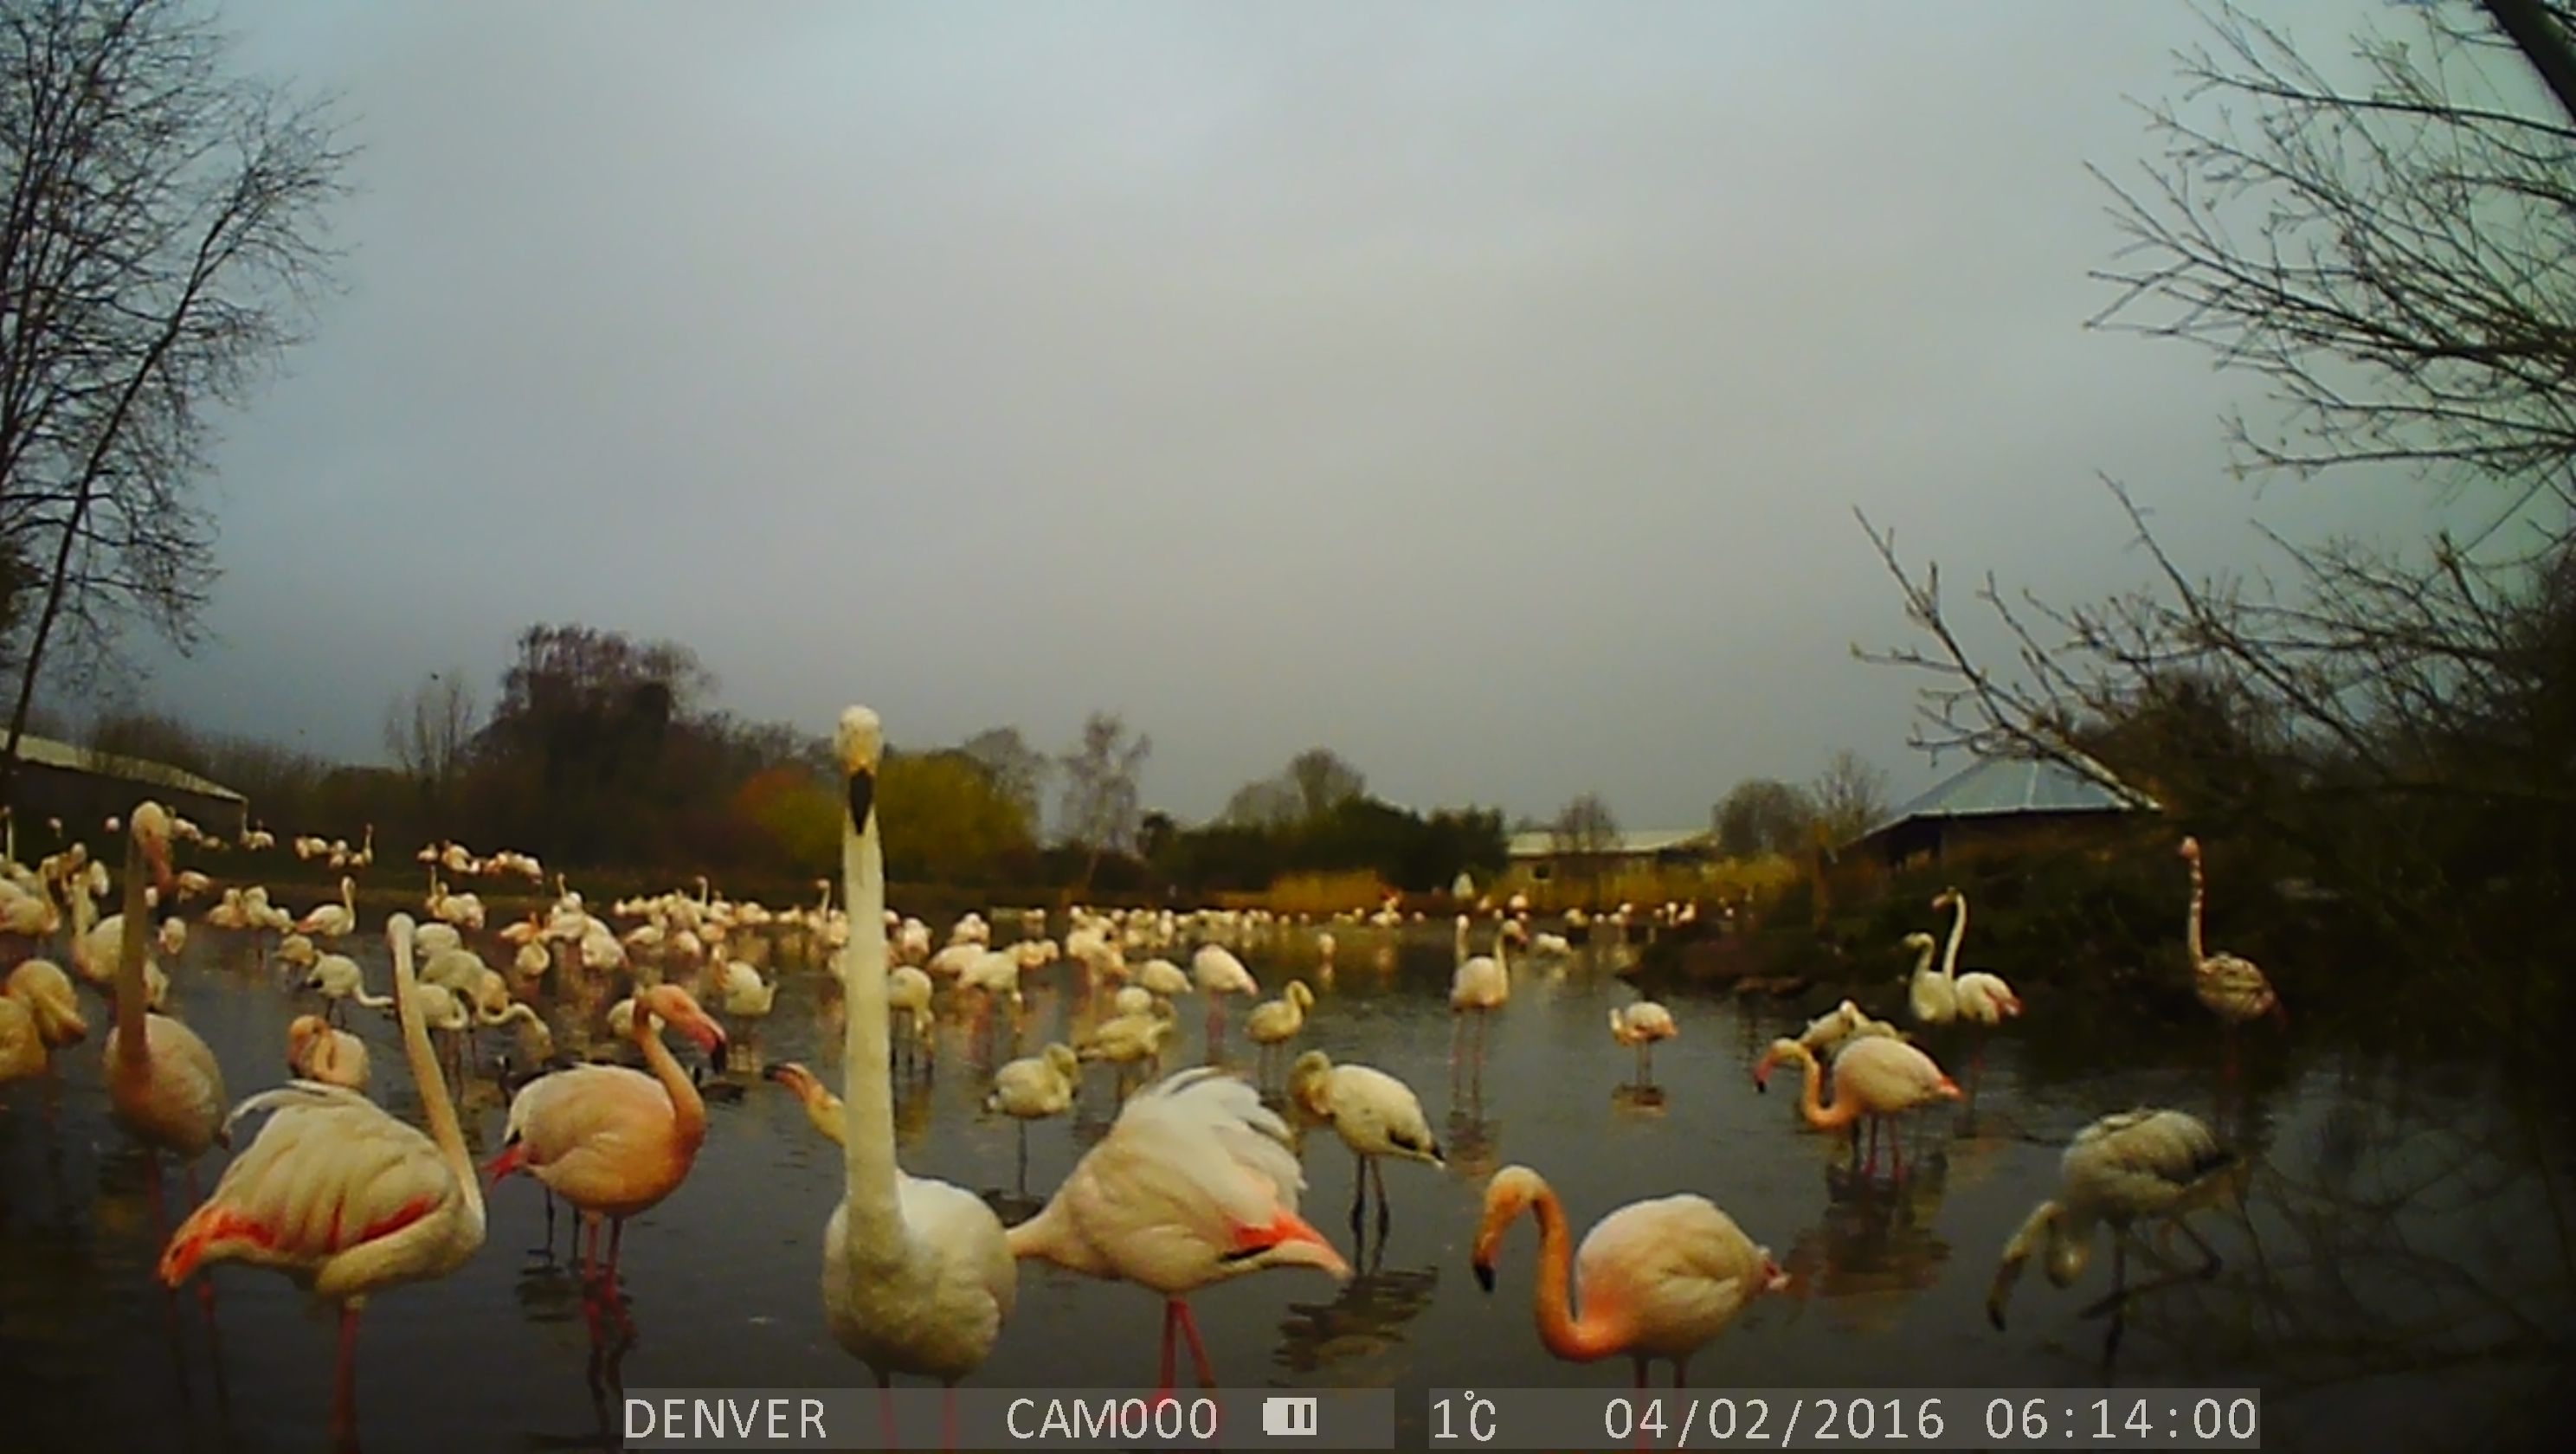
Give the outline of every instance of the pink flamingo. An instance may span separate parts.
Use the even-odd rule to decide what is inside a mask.
[[[1926,1053],[1903,1041],[1876,1035],[1852,1039],[1833,1059],[1834,1099],[1830,1108],[1820,1102],[1822,1071],[1815,1054],[1797,1039],[1776,1039],[1753,1070],[1757,1090],[1767,1090],[1767,1078],[1776,1065],[1794,1060],[1804,1066],[1801,1114],[1812,1128],[1829,1131],[1851,1127],[1857,1142],[1857,1122],[1866,1117],[1872,1126],[1871,1144],[1863,1175],[1874,1170],[1879,1123],[1932,1101],[1962,1099],[1962,1090]],[[1896,1174],[1903,1174],[1900,1148],[1892,1152]]]
[[[485,1209],[469,1153],[415,1000],[410,916],[397,914],[387,923],[405,1051],[431,1129],[427,1136],[349,1089],[304,1080],[248,1098],[232,1112],[231,1121],[266,1109],[274,1113],[251,1144],[227,1169],[210,1196],[173,1234],[159,1261],[159,1278],[174,1289],[203,1265],[230,1260],[277,1269],[341,1308],[332,1432],[343,1446],[354,1440],[354,1346],[359,1315],[369,1295],[392,1286],[444,1276],[465,1263],[484,1243]]]
[[[1283,1120],[1263,1106],[1252,1085],[1205,1066],[1180,1072],[1137,1093],[1038,1215],[1009,1230],[1008,1243],[1015,1258],[1039,1258],[1085,1275],[1134,1281],[1166,1298],[1160,1355],[1160,1390],[1174,1387],[1177,1333],[1186,1337],[1202,1386],[1215,1387],[1214,1374],[1185,1297],[1199,1287],[1273,1266],[1314,1266],[1347,1283],[1352,1269],[1321,1233],[1296,1214],[1296,1199],[1305,1184]]]
[[[1555,1357],[1580,1363],[1624,1353],[1634,1362],[1636,1388],[1647,1387],[1649,1362],[1660,1357],[1673,1363],[1675,1387],[1683,1385],[1688,1358],[1723,1332],[1757,1295],[1785,1290],[1789,1280],[1765,1248],[1753,1242],[1726,1213],[1702,1196],[1682,1194],[1633,1203],[1604,1216],[1575,1251],[1561,1202],[1546,1181],[1530,1167],[1515,1165],[1500,1170],[1486,1189],[1484,1217],[1474,1244],[1473,1268],[1484,1291],[1494,1288],[1494,1266],[1504,1237],[1523,1211],[1535,1208],[1542,1241],[1533,1303],[1541,1341]],[[1579,1272],[1583,1313],[1573,1313],[1570,1274]]]
[[[147,1011],[146,965],[151,913],[145,894],[145,872],[167,897],[174,879],[170,862],[171,821],[159,804],[146,801],[129,816],[119,953],[115,969],[114,1026],[105,1043],[106,1076],[113,1118],[144,1145],[156,1236],[166,1224],[158,1153],[169,1150],[183,1162],[191,1203],[197,1198],[195,1163],[212,1145],[230,1145],[224,1117],[226,1094],[219,1062],[202,1038],[177,1018]]]
[[[2194,990],[2201,1002],[2219,1016],[2225,1028],[2226,1048],[2225,1075],[2231,1081],[2237,1077],[2238,1026],[2248,1021],[2268,1015],[2284,1026],[2287,1022],[2286,1010],[2264,973],[2250,960],[2228,953],[2210,953],[2204,949],[2203,920],[2205,889],[2200,846],[2195,836],[2183,838],[2178,851],[2189,867],[2192,887],[2187,923],[2187,947],[2194,966]]]
[[[662,1202],[687,1176],[706,1134],[706,1110],[698,1089],[662,1041],[658,1025],[666,1022],[698,1043],[721,1072],[727,1043],[723,1030],[685,989],[665,982],[637,994],[631,1031],[651,1074],[621,1066],[585,1064],[532,1079],[513,1097],[505,1126],[505,1149],[487,1168],[495,1181],[524,1168],[553,1194],[572,1204],[583,1216],[582,1270],[585,1280],[592,1278],[600,1220],[610,1222],[609,1246],[597,1276],[613,1290],[624,1221]]]

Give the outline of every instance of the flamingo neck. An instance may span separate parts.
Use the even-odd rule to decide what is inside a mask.
[[[1619,1350],[1625,1340],[1613,1317],[1600,1310],[1579,1318],[1574,1311],[1571,1281],[1573,1241],[1562,1205],[1552,1188],[1543,1184],[1532,1206],[1540,1231],[1539,1265],[1534,1294],[1534,1315],[1541,1340],[1554,1356],[1571,1361],[1589,1361]]]
[[[2196,966],[2206,958],[2203,939],[2204,877],[2202,867],[2195,857],[2189,861],[2192,888],[2187,915],[2187,950]]]
[[[1799,1057],[1803,1065],[1804,1077],[1800,1107],[1802,1116],[1812,1128],[1829,1131],[1845,1128],[1859,1115],[1859,1103],[1845,1093],[1845,1088],[1837,1081],[1834,1102],[1829,1108],[1822,1101],[1823,1069],[1817,1057],[1802,1048]]]
[[[419,990],[408,936],[399,936],[393,948],[394,997],[406,1060],[423,1101],[428,1128],[443,1160],[463,1190],[478,1222],[483,1208],[479,1181],[419,1003]]]
[[[1969,906],[1964,894],[1954,894],[1954,919],[1943,955],[1942,972],[1945,978],[1955,979],[1957,961],[1968,920]]]
[[[843,1142],[845,1169],[845,1249],[852,1267],[882,1266],[900,1258],[904,1240],[894,1148],[885,892],[878,819],[871,801],[865,824],[851,821],[845,806],[843,846],[844,897],[850,917],[850,936],[845,951]]]
[[[115,1016],[118,1068],[137,1072],[148,1062],[147,1019],[148,1000],[145,977],[150,911],[144,888],[148,862],[139,837],[129,823],[123,880],[120,933],[115,978]]]
[[[638,1002],[633,1018],[632,1034],[652,1074],[661,1083],[672,1104],[675,1134],[691,1152],[703,1142],[706,1126],[705,1105],[696,1087],[663,1042],[659,1019],[646,1004]]]

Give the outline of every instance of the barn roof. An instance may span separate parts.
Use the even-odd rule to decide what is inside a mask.
[[[2151,798],[2121,783],[2108,769],[2086,758],[2080,766],[2050,758],[2030,757],[1996,757],[1975,762],[1889,814],[1864,837],[1911,820],[2070,813],[2156,811],[2160,806]]]
[[[29,734],[20,736],[18,747],[19,760],[55,768],[161,787],[227,801],[246,802],[246,795],[193,773],[165,763],[107,753]]]

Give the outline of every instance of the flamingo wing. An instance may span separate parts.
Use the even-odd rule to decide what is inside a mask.
[[[1665,1356],[1686,1355],[1723,1330],[1770,1281],[1769,1254],[1749,1238],[1728,1215],[1702,1196],[1678,1194],[1624,1206],[1603,1219],[1583,1240],[1576,1257],[1577,1292],[1584,1321],[1601,1318],[1623,1327],[1632,1348]]]
[[[1417,1097],[1400,1079],[1367,1065],[1336,1066],[1325,1081],[1326,1112],[1347,1143],[1371,1154],[1391,1154],[1443,1165],[1441,1151]]]
[[[230,1164],[210,1196],[175,1232],[160,1259],[160,1277],[174,1287],[203,1263],[230,1260],[277,1268],[305,1277],[324,1296],[345,1296],[397,1281],[435,1275],[461,1262],[480,1241],[479,1203],[472,1208],[473,1235],[460,1240],[453,1229],[473,1198],[425,1134],[350,1091],[308,1080],[250,1097],[234,1110],[226,1127],[260,1111],[274,1112],[248,1149]],[[446,1254],[404,1261],[403,1252],[443,1248]],[[364,1248],[374,1256],[343,1261]]]
[[[2233,1165],[2236,1160],[2204,1123],[2189,1114],[2169,1109],[2142,1108],[2101,1118],[2079,1132],[2063,1155],[2061,1166],[2068,1201],[2126,1215],[2153,1214],[2174,1205],[2214,1174]]]
[[[633,1167],[658,1158],[666,1150],[673,1116],[667,1093],[650,1075],[621,1066],[579,1065],[542,1076],[523,1087],[513,1099],[505,1131],[510,1166],[523,1165],[543,1184],[578,1203],[618,1201],[634,1182]]]

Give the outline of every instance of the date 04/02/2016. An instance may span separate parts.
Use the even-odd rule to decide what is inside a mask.
[[[1631,1449],[1752,1447],[1842,1449],[2259,1449],[2261,1393],[2254,1389],[1989,1389],[1706,1390],[1508,1389],[1430,1391],[1425,1431],[1433,1448],[1546,1449],[1605,1446]]]

